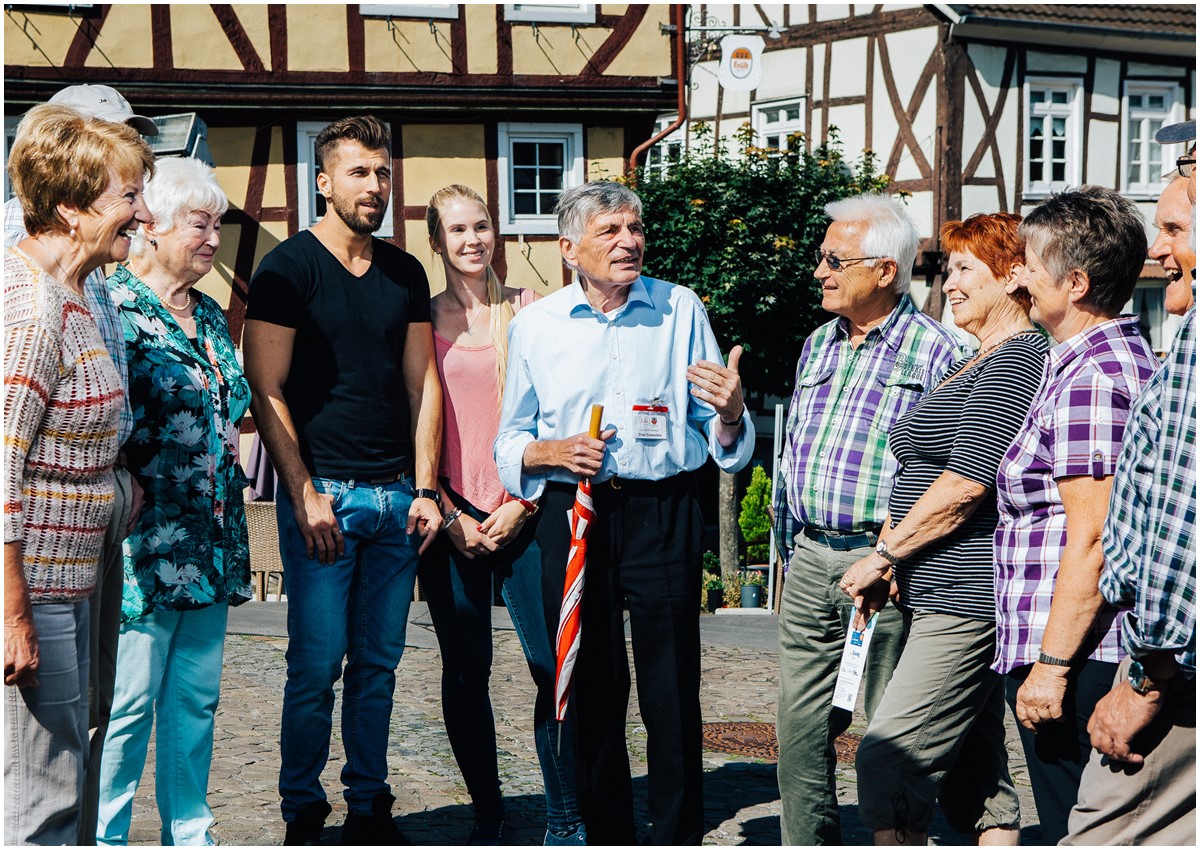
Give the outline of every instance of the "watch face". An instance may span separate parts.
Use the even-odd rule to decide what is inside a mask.
[[[1135,660],[1131,662],[1128,673],[1128,680],[1131,687],[1137,692],[1144,695],[1149,689],[1152,683],[1146,674],[1143,667],[1140,662]]]

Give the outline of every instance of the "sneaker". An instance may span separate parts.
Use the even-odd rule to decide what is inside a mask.
[[[470,834],[466,842],[467,846],[500,846],[502,842],[505,821],[503,817],[493,818],[476,819]]]
[[[411,843],[396,825],[390,813],[396,798],[390,794],[381,794],[373,798],[370,815],[359,815],[352,812],[348,814],[342,826],[341,843],[345,846],[411,845]]]
[[[332,807],[325,801],[305,805],[297,812],[293,820],[287,822],[284,845],[297,845],[310,846],[319,844],[326,818],[332,812]]]
[[[560,833],[548,828],[544,839],[543,846],[586,846],[587,841],[585,824],[580,823],[565,833]]]

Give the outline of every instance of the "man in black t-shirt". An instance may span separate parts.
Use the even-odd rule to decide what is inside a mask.
[[[331,210],[315,226],[286,240],[263,259],[252,281],[245,328],[246,372],[253,390],[253,418],[280,478],[276,516],[289,595],[287,670],[282,717],[280,789],[287,844],[316,844],[330,809],[319,777],[328,759],[335,681],[344,674],[342,733],[346,759],[342,774],[349,813],[342,830],[342,844],[408,843],[392,821],[386,755],[396,668],[402,654],[419,553],[434,539],[442,523],[435,480],[441,436],[441,394],[434,359],[428,282],[420,262],[400,249],[372,237],[387,212],[391,186],[390,134],[376,118],[344,118],[317,135],[318,187]]]

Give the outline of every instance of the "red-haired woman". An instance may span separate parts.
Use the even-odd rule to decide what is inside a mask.
[[[1004,453],[1023,424],[1041,378],[1048,345],[1029,320],[1029,295],[1017,285],[1025,258],[1016,215],[995,214],[948,222],[941,230],[942,248],[950,254],[944,288],[957,326],[980,340],[977,354],[949,372],[940,385],[895,425],[888,443],[901,465],[876,553],[851,566],[841,584],[866,616],[881,607],[889,592],[895,594],[910,629],[908,641],[857,755],[860,814],[879,844],[924,844],[936,799],[940,802],[953,828],[977,836],[980,844],[1017,844],[1021,813],[1008,771],[1004,724],[1004,692],[1000,676],[991,669],[995,645],[993,539],[998,520],[995,491],[998,468]]]

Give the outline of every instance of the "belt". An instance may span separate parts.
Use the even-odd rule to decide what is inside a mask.
[[[372,479],[350,479],[345,482],[351,489],[358,485],[379,486],[388,485],[403,480],[408,476],[408,472],[399,472]]]
[[[804,536],[833,550],[844,551],[873,546],[878,542],[878,530],[853,533],[845,533],[824,530],[807,527],[802,527],[801,532]]]
[[[683,487],[689,486],[693,475],[689,472],[682,472],[664,479],[633,479],[614,476],[601,482],[592,482],[593,496],[600,499],[607,495],[611,495],[613,491],[629,495],[668,493]],[[574,492],[577,485],[551,481],[546,484],[546,488]]]

